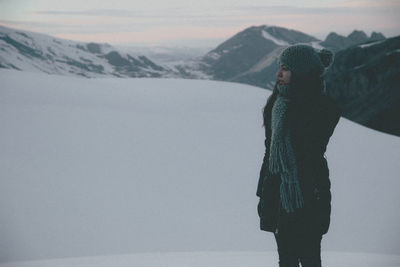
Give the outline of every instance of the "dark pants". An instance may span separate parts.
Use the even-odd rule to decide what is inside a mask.
[[[274,234],[276,239],[279,257],[279,267],[299,267],[299,261],[302,267],[321,267],[321,246],[322,234],[315,231],[315,230],[299,226],[298,222],[289,219],[284,223],[280,224],[278,231],[279,232]]]

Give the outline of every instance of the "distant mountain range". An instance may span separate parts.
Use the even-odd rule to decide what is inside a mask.
[[[373,41],[377,41],[385,39],[384,35],[380,33],[373,32],[369,38],[363,31],[359,31],[355,30],[350,34],[346,37],[337,34],[333,32],[328,35],[324,41],[320,43],[323,47],[336,51],[346,48],[350,47],[350,46]]]
[[[187,50],[176,56],[161,53],[157,54],[132,49],[116,47],[106,44],[76,42],[52,37],[47,35],[12,29],[0,26],[0,68],[40,71],[45,73],[90,77],[112,76],[121,77],[146,77],[208,79],[244,83],[272,90],[276,78],[277,58],[282,50],[289,45],[301,43],[310,45],[318,49],[327,48],[335,51],[335,61],[328,71],[326,81],[328,92],[342,107],[344,117],[377,130],[400,136],[400,90],[399,86],[400,68],[400,37],[385,38],[384,34],[373,32],[369,38],[363,31],[355,30],[346,37],[332,32],[322,41],[310,35],[298,31],[275,26],[262,25],[250,27],[238,33],[208,52],[201,55],[190,57]]]
[[[110,76],[123,77],[178,77],[178,72],[174,76],[174,71],[164,66],[158,65],[145,56],[141,55],[133,55],[117,49],[109,44],[85,43],[66,40],[52,37],[47,35],[17,30],[0,26],[0,68],[7,68],[21,70],[31,70],[45,72],[51,74],[57,74],[90,77]]]

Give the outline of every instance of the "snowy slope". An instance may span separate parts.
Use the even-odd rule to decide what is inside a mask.
[[[287,41],[278,39],[269,33],[264,30],[262,30],[262,36],[268,40],[270,40],[276,44],[280,46],[288,46],[290,45]]]
[[[274,267],[278,265],[278,256],[276,252],[239,252],[192,252],[148,253],[141,253],[121,255],[115,255],[91,257],[69,258],[34,261],[15,262],[0,264],[0,267],[98,267],[110,267],[114,266],[123,267],[212,267]],[[367,267],[396,267],[400,266],[400,255],[391,255],[368,253],[323,252],[321,253],[322,261],[324,267],[354,267],[358,266]]]
[[[276,250],[272,234],[259,231],[255,191],[264,150],[261,112],[269,91],[242,84],[201,80],[157,79],[122,79],[110,78],[88,79],[0,69],[0,124],[2,128],[0,139],[0,262],[8,261],[100,255],[184,251],[261,251]],[[332,182],[333,204],[331,227],[322,244],[324,251],[332,251],[400,254],[399,242],[400,206],[397,162],[400,157],[400,139],[364,127],[342,118],[329,144],[327,154]]]
[[[72,76],[97,77],[105,76],[128,77],[172,77],[177,76],[171,69],[159,66],[143,55],[133,53],[128,49],[114,47],[108,44],[88,43],[79,42],[57,38],[43,34],[4,27],[0,25],[0,68],[14,69]]]

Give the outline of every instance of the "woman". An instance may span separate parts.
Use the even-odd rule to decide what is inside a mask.
[[[328,50],[317,51],[308,45],[292,45],[282,51],[279,57],[280,68],[277,74],[278,78],[273,91],[264,108],[265,144],[265,154],[260,174],[257,191],[257,195],[260,199],[258,206],[261,230],[273,232],[277,243],[280,267],[299,266],[299,261],[303,267],[314,267],[321,266],[320,246],[322,237],[328,230],[330,222],[331,202],[330,182],[328,165],[324,155],[329,140],[340,118],[340,111],[334,101],[325,94],[325,84],[323,78],[326,68],[332,63],[333,54]]]

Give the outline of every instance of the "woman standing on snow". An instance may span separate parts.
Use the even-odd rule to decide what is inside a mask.
[[[257,195],[260,199],[258,206],[261,230],[273,232],[277,243],[280,267],[288,267],[299,266],[299,261],[303,267],[316,267],[321,266],[321,258],[320,254],[322,234],[327,233],[330,224],[331,200],[329,173],[327,162],[324,156],[328,142],[340,118],[340,111],[333,100],[324,94],[325,84],[323,78],[326,68],[333,62],[333,54],[328,50],[317,51],[309,45],[292,45],[283,50],[279,57],[280,68],[277,73],[278,78],[273,91],[264,108],[265,144],[265,154],[260,173],[257,191]]]

